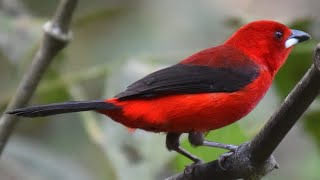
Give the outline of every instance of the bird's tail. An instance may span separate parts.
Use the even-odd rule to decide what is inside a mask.
[[[85,111],[96,110],[96,111],[107,110],[115,109],[120,108],[111,103],[106,102],[102,100],[99,100],[95,101],[75,101],[60,103],[51,104],[45,105],[35,106],[17,109],[10,111],[9,111],[5,113],[9,114],[26,117],[35,117],[48,116],[58,114],[76,112]]]

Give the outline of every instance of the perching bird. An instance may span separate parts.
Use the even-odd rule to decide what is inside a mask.
[[[182,133],[189,133],[189,142],[196,146],[204,145],[234,150],[235,146],[221,144],[204,140],[203,133],[223,127],[235,122],[249,113],[263,97],[269,88],[276,74],[287,58],[292,48],[295,44],[311,39],[307,33],[297,30],[290,29],[286,26],[277,22],[265,20],[260,20],[245,25],[239,29],[225,42],[221,45],[203,50],[190,56],[177,64],[150,74],[132,84],[123,92],[111,99],[92,101],[68,102],[16,109],[6,113],[26,117],[37,117],[64,113],[86,111],[95,111],[106,115],[129,128],[136,128],[154,132],[167,132],[166,145],[169,150],[173,150],[187,157],[196,163],[201,160],[180,147],[179,138]]]

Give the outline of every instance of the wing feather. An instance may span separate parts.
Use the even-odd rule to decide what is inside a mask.
[[[237,91],[244,87],[254,80],[259,74],[258,68],[255,64],[250,63],[241,67],[221,67],[215,68],[206,66],[198,65],[178,64],[155,72],[137,81],[131,85],[123,92],[115,96],[121,100],[129,99],[157,97],[156,96],[175,94],[201,93],[218,92],[232,92]]]

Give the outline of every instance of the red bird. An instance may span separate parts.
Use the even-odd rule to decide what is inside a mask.
[[[195,162],[200,162],[198,158],[181,148],[179,144],[179,138],[182,133],[189,133],[189,142],[196,146],[204,145],[234,150],[237,146],[221,144],[204,140],[203,133],[226,126],[240,119],[246,115],[253,109],[266,93],[279,69],[284,63],[294,44],[311,39],[307,33],[297,30],[293,30],[284,25],[273,21],[261,20],[247,24],[239,29],[222,45],[206,49],[194,54],[177,64],[150,74],[129,86],[125,91],[110,99],[93,101],[69,102],[17,109],[6,113],[27,117],[47,116],[57,114],[92,110],[106,115],[129,128],[136,128],[154,132],[167,132],[166,145],[169,150],[173,150],[187,157]]]

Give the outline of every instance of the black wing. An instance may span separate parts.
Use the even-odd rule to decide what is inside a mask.
[[[121,100],[129,99],[153,97],[162,95],[177,94],[199,93],[220,92],[232,92],[237,91],[244,87],[258,77],[259,73],[258,67],[252,63],[243,67],[229,68],[214,68],[205,66],[195,65],[178,64],[155,72],[139,80],[128,87],[127,90],[115,96]]]

